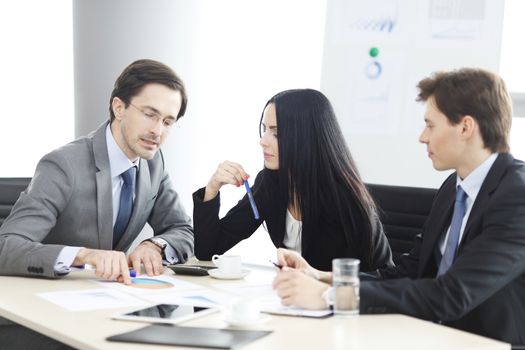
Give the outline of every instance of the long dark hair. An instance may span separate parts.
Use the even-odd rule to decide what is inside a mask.
[[[281,92],[272,97],[266,105],[273,103],[276,110],[279,160],[278,179],[280,192],[285,194],[287,202],[300,209],[303,225],[303,233],[311,230],[315,234],[320,234],[319,219],[322,214],[327,214],[342,223],[349,223],[351,227],[343,226],[349,245],[357,247],[365,263],[370,263],[372,252],[372,240],[373,232],[376,228],[377,213],[375,204],[361,178],[346,143],[330,102],[321,92],[310,89],[295,89]]]

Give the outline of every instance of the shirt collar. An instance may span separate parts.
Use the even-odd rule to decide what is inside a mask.
[[[106,140],[107,144],[111,175],[112,178],[119,176],[124,172],[133,166],[136,166],[138,171],[140,157],[134,162],[130,161],[129,159],[122,150],[117,144],[112,134],[110,123],[106,128]]]
[[[474,201],[489,171],[496,159],[499,153],[493,153],[482,163],[476,168],[462,181],[458,175],[457,180],[456,186],[461,185],[461,186],[470,199]]]

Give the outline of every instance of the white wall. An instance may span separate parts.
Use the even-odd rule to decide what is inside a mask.
[[[220,1],[206,0],[189,1],[159,0],[153,2],[145,0],[75,0],[74,4],[76,135],[84,135],[108,117],[107,106],[113,82],[122,69],[132,61],[141,58],[157,59],[173,67],[187,84],[189,99],[188,109],[178,128],[174,129],[163,148],[171,177],[189,213],[193,207],[191,193],[206,184],[219,162],[227,159],[239,162],[254,177],[264,164],[259,144],[258,125],[263,106],[270,97],[282,90],[300,87],[309,87],[319,89],[324,25],[325,2],[313,0]],[[252,261],[258,253],[265,262],[273,252],[268,236],[263,231],[236,249],[246,249],[253,252],[249,257]],[[223,214],[243,196],[242,190],[229,185],[221,193]]]
[[[504,4],[501,0],[464,1],[405,0],[401,1],[369,0],[365,3],[357,1],[339,0],[328,0],[327,27],[324,48],[322,88],[331,100],[359,169],[366,182],[406,186],[438,188],[450,171],[436,172],[427,156],[426,147],[418,142],[423,125],[424,104],[416,102],[418,81],[438,70],[457,69],[468,65],[498,71]],[[373,62],[382,68],[379,74],[370,76],[368,68]],[[371,47],[379,49],[379,55],[373,58],[368,54]]]
[[[503,35],[501,47],[501,57],[500,74],[505,81],[509,90],[515,93],[523,99],[525,99],[525,64],[525,46],[520,44],[525,30],[525,24],[523,20],[523,13],[525,13],[525,1],[519,0],[506,0],[503,28]],[[511,133],[511,151],[515,157],[525,160],[525,127],[525,114],[516,109],[514,111],[515,117],[513,121]],[[525,102],[521,101],[521,106]],[[514,103],[519,102],[515,100]]]
[[[0,41],[1,45],[0,64],[0,146],[1,154],[0,177],[31,177],[38,161],[44,154],[72,140],[73,136],[73,91],[72,32],[71,1],[16,0],[18,1],[0,1]]]
[[[521,44],[522,39],[525,28],[523,17],[525,13],[525,1],[521,0],[505,0],[505,7],[503,27],[503,35],[501,45],[501,50],[502,54],[501,58],[500,73],[506,83],[508,88],[512,91],[525,93],[525,64],[523,64],[525,60],[525,45]]]
[[[75,0],[73,17],[72,1],[17,0],[0,2],[0,32],[2,47],[0,58],[0,147],[2,154],[0,176],[32,176],[37,161],[44,153],[90,131],[108,117],[108,99],[115,79],[124,67],[133,60],[145,57],[158,59],[174,67],[186,82],[189,92],[189,105],[187,114],[164,147],[170,173],[189,213],[192,208],[191,193],[206,183],[219,162],[225,159],[238,161],[254,176],[263,165],[258,144],[258,121],[265,101],[279,90],[298,87],[319,88],[326,2],[314,0],[261,0],[257,1],[211,0]],[[233,250],[249,252],[250,258],[265,261],[273,251],[266,233],[259,233]],[[513,123],[513,153],[525,159],[525,117]],[[384,164],[377,172],[365,172],[365,181],[374,181],[378,175],[387,180],[399,168],[411,165],[392,157],[393,166]],[[351,146],[356,158],[372,158],[384,150],[368,138],[368,147],[359,148]],[[223,190],[223,212],[231,207],[243,194],[243,190],[231,187]],[[75,58],[76,84],[73,90],[72,18],[75,18]],[[414,154],[410,157],[420,157],[425,162],[424,149],[412,138]],[[515,38],[507,41],[519,47],[520,29],[508,30]],[[407,183],[418,183],[419,179],[407,178]],[[73,112],[78,116],[74,133]],[[75,91],[75,112],[73,108],[73,91]],[[508,64],[506,72],[514,72]],[[430,162],[425,163],[432,172]]]

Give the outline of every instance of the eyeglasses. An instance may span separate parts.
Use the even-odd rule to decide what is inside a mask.
[[[142,114],[147,120],[155,122],[155,123],[162,122],[163,127],[167,129],[169,129],[176,124],[176,120],[175,119],[171,117],[167,117],[163,118],[159,113],[152,111],[142,109],[136,106],[132,103],[130,101],[129,105],[130,105]]]

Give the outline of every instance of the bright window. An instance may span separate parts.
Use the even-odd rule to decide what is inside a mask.
[[[504,79],[510,91],[515,92],[520,92],[525,93],[525,47],[522,43],[522,37],[525,32],[525,23],[523,20],[523,15],[525,12],[525,1],[521,0],[506,0],[503,25],[503,33],[501,50],[500,73]]]
[[[500,73],[505,81],[514,101],[514,117],[511,133],[511,150],[514,156],[520,159],[525,160],[525,128],[525,111],[521,106],[525,106],[525,47],[522,43],[522,37],[525,30],[525,23],[522,19],[525,8],[525,1],[519,0],[506,0],[505,7],[500,67]]]
[[[0,57],[0,99],[1,103],[0,130],[0,149],[2,149],[2,166],[0,166],[0,177],[31,177],[38,161],[44,154],[72,140],[74,134],[73,97],[73,53],[72,30],[72,1],[17,0],[0,2],[0,33],[2,33],[2,53]]]

